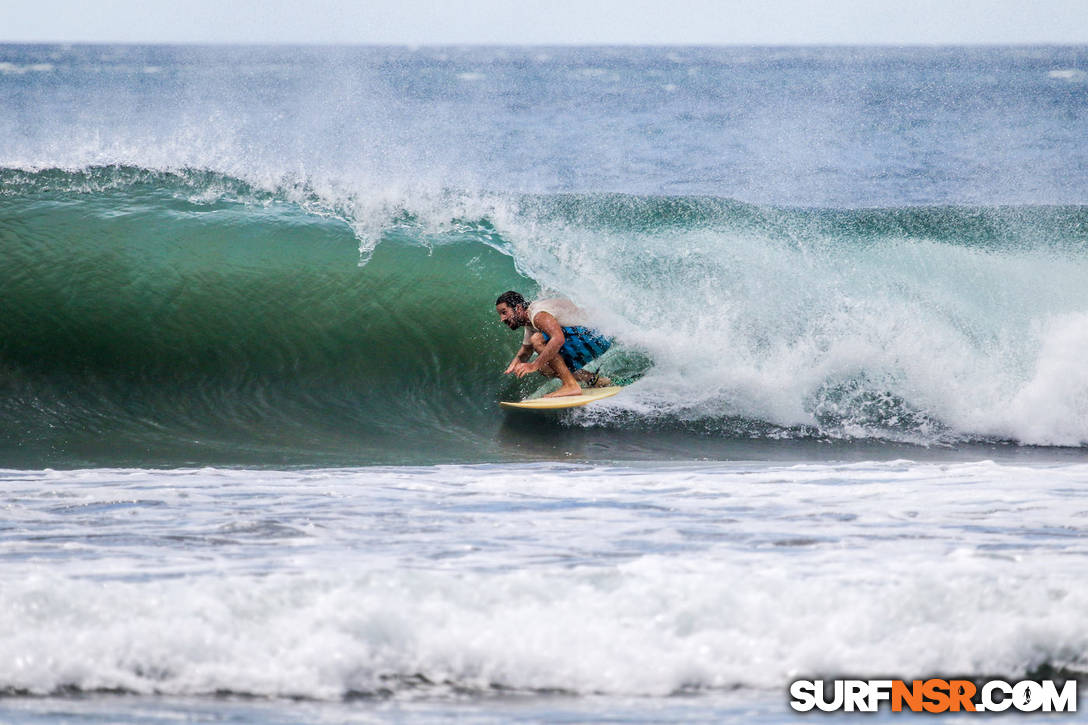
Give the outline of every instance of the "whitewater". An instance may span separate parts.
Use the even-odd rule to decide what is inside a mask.
[[[1082,677],[1086,670],[1085,487],[1088,482],[1088,149],[1087,85],[1075,48],[464,48],[0,46],[0,720],[7,722],[270,722],[473,721],[789,722],[788,683],[824,677]],[[521,338],[497,322],[493,299],[506,289],[575,299],[617,342],[593,367],[627,384],[620,396],[556,416],[504,413],[496,403],[544,391],[545,382],[501,375]]]

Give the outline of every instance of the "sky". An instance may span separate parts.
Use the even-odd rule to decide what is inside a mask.
[[[410,45],[504,44],[509,45],[619,44],[655,45],[958,44],[1088,44],[1088,0],[289,0],[15,0],[0,0],[0,42],[397,44]]]

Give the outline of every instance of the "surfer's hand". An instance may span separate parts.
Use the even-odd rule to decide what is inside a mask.
[[[514,374],[519,378],[521,378],[528,374],[538,371],[539,366],[535,361],[530,363],[519,363],[514,366]]]
[[[520,363],[516,358],[509,365],[504,372],[504,374],[510,374],[514,372],[516,368]]]

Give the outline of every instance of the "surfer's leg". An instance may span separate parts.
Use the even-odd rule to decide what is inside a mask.
[[[586,384],[590,387],[605,387],[611,384],[610,379],[599,374],[599,365],[597,373],[592,373],[584,369],[584,366],[604,353],[611,347],[612,341],[594,330],[581,326],[563,327],[566,340],[561,352],[569,367],[573,370],[573,374],[578,381]]]
[[[545,365],[540,372],[547,377],[558,377],[562,383],[559,389],[541,397],[557,397],[573,395],[578,395],[582,393],[581,387],[561,355],[557,355]],[[538,356],[547,344],[545,336],[539,333],[535,333],[531,336],[530,340]]]

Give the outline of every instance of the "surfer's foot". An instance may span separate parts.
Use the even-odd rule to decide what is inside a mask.
[[[580,382],[585,383],[592,388],[606,387],[611,385],[611,380],[599,373],[591,373],[585,370],[579,370],[575,372],[576,379]]]
[[[548,398],[571,396],[582,394],[582,388],[575,383],[571,385],[565,385],[554,391],[541,397]]]

